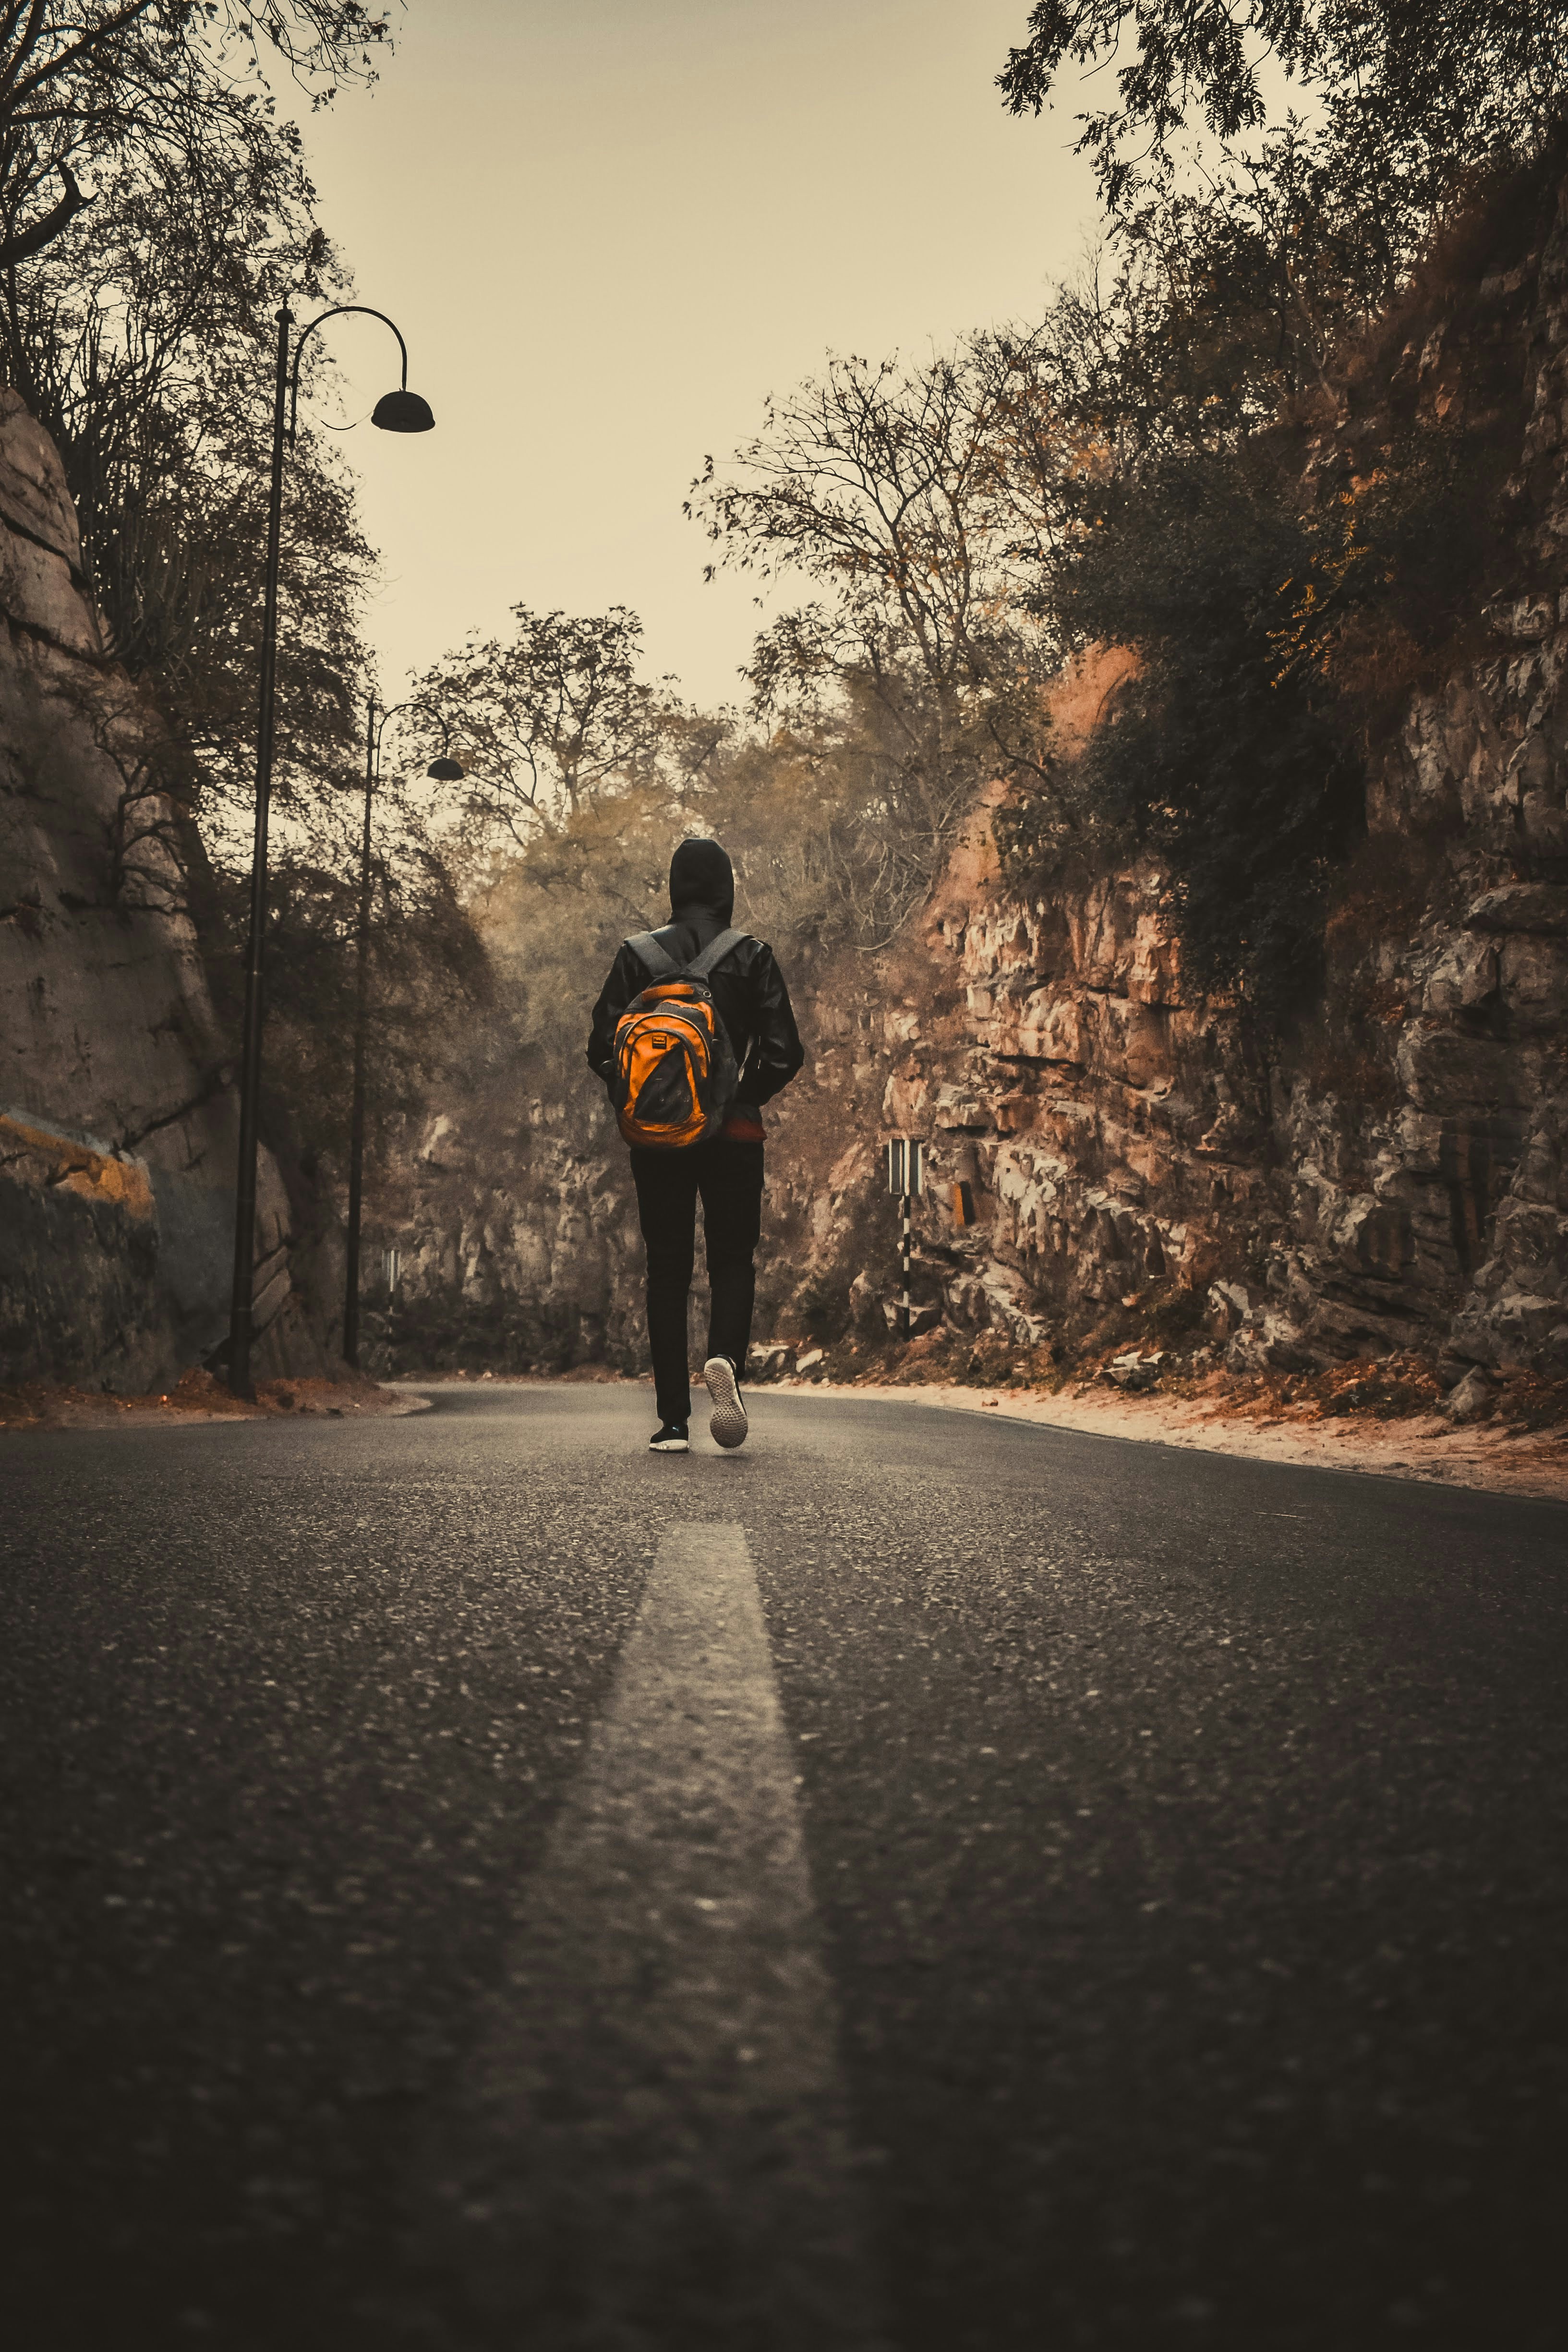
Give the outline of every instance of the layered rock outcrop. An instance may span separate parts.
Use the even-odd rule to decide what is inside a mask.
[[[1165,877],[1145,862],[1024,891],[1003,876],[987,805],[977,810],[917,926],[883,957],[795,968],[809,1071],[767,1114],[774,1139],[758,1323],[762,1339],[833,1338],[851,1319],[880,1337],[897,1265],[894,1217],[879,1181],[879,1142],[890,1131],[927,1139],[934,1188],[917,1213],[916,1299],[954,1328],[1068,1355],[1142,1337],[1245,1370],[1293,1369],[1414,1350],[1457,1385],[1472,1365],[1568,1371],[1568,193],[1523,253],[1516,218],[1506,250],[1433,278],[1353,369],[1303,452],[1305,499],[1352,482],[1394,414],[1458,427],[1471,406],[1508,460],[1506,540],[1486,617],[1405,699],[1368,755],[1366,838],[1334,887],[1321,995],[1268,1054],[1236,1007],[1192,989],[1163,913]],[[543,1098],[520,1063],[505,1134],[488,1098],[454,1103],[410,1159],[384,1235],[402,1254],[402,1304],[387,1328],[408,1362],[438,1334],[444,1360],[640,1361],[639,1255],[623,1156],[584,1073],[564,1064]],[[1126,657],[1100,655],[1063,682],[1057,709],[1063,746],[1095,721]],[[952,1185],[966,1184],[976,1222],[954,1214]]]
[[[1191,991],[1161,914],[1162,876],[1143,864],[1029,896],[1006,887],[984,811],[929,908],[925,969],[897,973],[901,1010],[881,1015],[882,1116],[890,1128],[933,1136],[946,1173],[973,1165],[988,1213],[980,1231],[944,1230],[940,1202],[930,1214],[926,1274],[953,1323],[999,1328],[1024,1343],[1083,1332],[1109,1309],[1142,1305],[1177,1329],[1197,1306],[1232,1369],[1294,1369],[1412,1349],[1458,1380],[1470,1364],[1568,1370],[1568,190],[1536,249],[1482,278],[1456,317],[1416,312],[1386,380],[1363,373],[1310,449],[1304,496],[1352,477],[1388,402],[1455,424],[1481,381],[1522,380],[1521,437],[1509,455],[1512,588],[1488,609],[1483,638],[1442,682],[1409,695],[1400,725],[1369,759],[1366,841],[1337,888],[1328,926],[1325,988],[1291,1040],[1265,1063],[1235,1010]],[[1115,682],[1115,657],[1101,656],[1064,687],[1061,713],[1070,735]]]
[[[363,1291],[366,1360],[386,1370],[467,1365],[563,1370],[587,1363],[634,1364],[640,1358],[640,1244],[626,1155],[601,1097],[584,1071],[575,1093],[538,1094],[526,1056],[510,1055],[488,1069],[488,1082],[458,1091],[396,1149],[377,1187]]]
[[[237,1114],[231,1074],[188,915],[168,803],[157,787],[156,730],[131,683],[106,656],[101,624],[82,580],[77,520],[55,447],[13,392],[0,393],[0,1380],[50,1377],[128,1391],[164,1383],[217,1346],[227,1328]],[[289,1199],[270,1155],[262,1155],[257,1303],[266,1329],[257,1361],[261,1371],[313,1369],[321,1351],[290,1291]]]
[[[1406,1349],[1428,1356],[1456,1382],[1471,1364],[1568,1370],[1568,885],[1521,836],[1517,776],[1535,779],[1528,824],[1549,840],[1564,804],[1568,606],[1549,636],[1504,643],[1441,693],[1419,697],[1373,778],[1368,841],[1330,922],[1328,990],[1288,1053],[1265,1062],[1236,1007],[1189,992],[1160,908],[1161,875],[1139,863],[1072,889],[1023,897],[1005,883],[984,807],[977,811],[926,910],[921,931],[867,969],[852,958],[803,976],[796,1001],[811,1054],[806,1075],[769,1109],[771,1176],[757,1319],[763,1338],[831,1336],[851,1320],[879,1333],[895,1285],[895,1218],[880,1187],[879,1144],[889,1132],[925,1138],[932,1183],[916,1215],[915,1296],[955,1329],[1063,1349],[1141,1312],[1180,1346],[1220,1352],[1233,1370],[1296,1369]],[[501,1090],[452,1104],[417,1140],[382,1230],[400,1259],[390,1362],[484,1360],[507,1365],[641,1361],[640,1255],[624,1153],[590,1082],[531,1098],[521,1064]],[[1444,790],[1443,778],[1464,777],[1464,799],[1434,826],[1413,825],[1412,801]],[[1068,683],[1062,717],[1098,700],[1112,670],[1102,662]],[[977,1222],[959,1223],[952,1188],[967,1182]]]
[[[1568,1370],[1568,888],[1541,880],[1487,886],[1491,861],[1482,827],[1444,872],[1443,902],[1409,929],[1378,929],[1375,901],[1342,909],[1331,1000],[1307,1045],[1270,1066],[1256,1058],[1234,1009],[1192,1001],[1157,910],[1159,876],[1135,866],[1083,891],[1023,903],[1004,888],[994,859],[972,854],[934,908],[930,951],[962,991],[962,1041],[912,1040],[883,1089],[888,1124],[938,1138],[937,1167],[951,1176],[972,1153],[987,1221],[972,1234],[948,1228],[937,1202],[927,1266],[954,1322],[1005,1330],[1025,1345],[1088,1328],[1114,1307],[1166,1308],[1185,1291],[1234,1369],[1295,1369],[1408,1349],[1436,1357],[1457,1381],[1469,1362]],[[1518,666],[1500,661],[1479,687],[1495,720],[1520,683]]]

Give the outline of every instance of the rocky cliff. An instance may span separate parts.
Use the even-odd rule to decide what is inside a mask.
[[[880,1010],[863,1011],[859,1064],[833,1017],[818,1084],[865,1100],[868,1055],[887,1071],[879,1109],[888,1128],[932,1136],[944,1174],[978,1174],[984,1223],[968,1233],[928,1211],[926,1286],[952,1325],[994,1327],[1023,1345],[1152,1335],[1192,1348],[1220,1348],[1232,1370],[1300,1369],[1404,1350],[1426,1356],[1450,1383],[1473,1366],[1568,1371],[1568,191],[1532,250],[1483,259],[1478,281],[1413,304],[1381,366],[1352,374],[1308,448],[1303,498],[1330,494],[1369,463],[1391,411],[1455,422],[1483,380],[1521,379],[1519,443],[1509,451],[1507,587],[1447,674],[1414,690],[1369,757],[1366,839],[1339,882],[1329,919],[1324,990],[1266,1060],[1235,1010],[1189,990],[1161,913],[1161,875],[1137,863],[1040,896],[1006,887],[983,811],[928,909],[922,961],[905,956]],[[1115,685],[1120,657],[1100,656],[1063,685],[1058,714],[1066,753]],[[854,1219],[850,1188],[828,1177],[828,1225]]]
[[[50,1377],[126,1391],[164,1384],[218,1345],[228,1324],[237,1109],[226,1041],[218,1033],[189,917],[169,804],[158,786],[157,730],[128,679],[105,655],[101,625],[82,580],[77,520],[55,447],[13,392],[0,393],[0,1380]],[[321,1351],[290,1290],[289,1201],[274,1161],[262,1155],[257,1301],[266,1332],[257,1361],[262,1372],[313,1368]]]
[[[460,1090],[416,1132],[395,1142],[372,1202],[364,1286],[365,1360],[381,1370],[467,1366],[514,1370],[607,1362],[628,1369],[641,1360],[639,1244],[625,1150],[584,1068],[581,1083],[537,1092],[541,1075],[531,1055],[521,1053],[489,1059],[484,1082]]]
[[[1568,1370],[1568,198],[1532,234],[1420,295],[1345,377],[1303,443],[1303,499],[1354,479],[1391,415],[1450,420],[1506,378],[1508,549],[1484,618],[1406,693],[1367,751],[1367,835],[1334,889],[1322,989],[1284,1043],[1263,1048],[1235,1006],[1191,989],[1163,914],[1163,876],[1137,860],[1038,891],[1005,879],[991,827],[1000,787],[974,814],[917,927],[879,961],[801,961],[794,977],[812,1066],[775,1110],[762,1335],[883,1341],[896,1263],[892,1210],[879,1190],[879,1144],[891,1131],[927,1139],[935,1186],[918,1213],[917,1292],[929,1323],[1065,1362],[1136,1342],[1241,1371],[1415,1353],[1451,1386],[1472,1367]],[[386,1201],[384,1238],[402,1254],[386,1339],[392,1361],[639,1361],[637,1234],[620,1150],[584,1072],[521,1053],[411,1140]],[[1126,657],[1100,654],[1062,681],[1056,714],[1064,757],[1099,718]],[[976,1222],[958,1222],[951,1187],[966,1182]],[[737,915],[765,932],[766,908]]]

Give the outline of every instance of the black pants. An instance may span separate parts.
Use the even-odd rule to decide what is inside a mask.
[[[753,1255],[759,1236],[763,1172],[764,1144],[716,1139],[684,1149],[662,1150],[634,1148],[630,1154],[647,1254],[647,1310],[660,1421],[686,1423],[690,1411],[687,1329],[688,1299],[694,1262],[696,1202],[701,1194],[710,1305],[707,1353],[727,1355],[744,1375],[754,1297]]]

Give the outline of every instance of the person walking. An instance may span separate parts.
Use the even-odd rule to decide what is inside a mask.
[[[694,1261],[696,1205],[701,1199],[711,1306],[703,1380],[711,1400],[710,1433],[721,1447],[739,1446],[748,1432],[741,1390],[750,1340],[764,1169],[763,1108],[800,1070],[805,1058],[784,981],[769,945],[731,929],[735,881],[730,857],[714,839],[692,837],[677,846],[669,871],[670,922],[623,943],[595,1007],[586,1058],[608,1089],[628,1142],[647,1260],[647,1315],[659,1419],[649,1450],[673,1454],[689,1452],[688,1302]]]

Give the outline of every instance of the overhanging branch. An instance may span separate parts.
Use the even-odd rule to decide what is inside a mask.
[[[56,166],[65,185],[65,193],[59,202],[32,226],[0,242],[0,268],[9,268],[38,253],[50,244],[93,199],[83,195],[68,166],[62,161]]]

